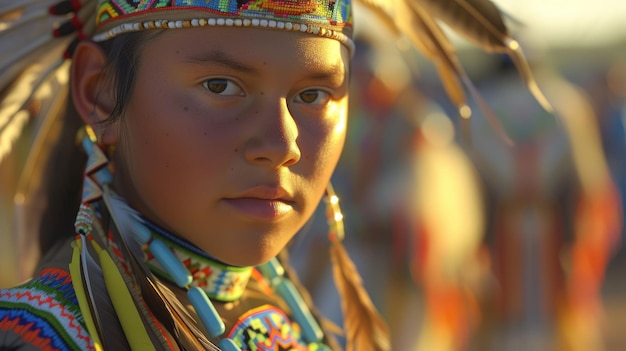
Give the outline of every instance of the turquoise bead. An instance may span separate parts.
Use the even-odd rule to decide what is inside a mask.
[[[131,231],[135,238],[139,243],[144,244],[148,243],[152,239],[152,234],[148,228],[144,224],[140,222],[140,220],[133,215],[131,222]]]
[[[110,171],[109,171],[106,167],[101,169],[96,172],[94,177],[98,182],[99,184],[103,185],[112,183],[113,177]]]
[[[180,287],[184,287],[192,283],[193,278],[187,269],[178,259],[168,247],[159,239],[153,239],[149,245],[149,249],[176,285]]]
[[[241,351],[241,349],[236,345],[232,339],[226,338],[221,340],[220,339],[219,346],[222,351]]]
[[[188,296],[189,300],[196,311],[202,323],[209,333],[210,337],[217,337],[221,335],[225,332],[225,326],[218,313],[206,294],[203,290],[197,287],[193,287],[188,290]]]
[[[274,258],[269,261],[263,265],[259,266],[260,271],[262,272],[263,276],[267,278],[272,286],[278,285],[283,278],[284,272],[284,268],[280,264],[276,258]]]
[[[323,332],[317,322],[312,315],[308,307],[303,300],[296,288],[291,281],[285,280],[283,279],[275,288],[278,293],[286,302],[292,311],[295,320],[300,325],[304,339],[308,342],[318,342],[322,340],[323,336]]]

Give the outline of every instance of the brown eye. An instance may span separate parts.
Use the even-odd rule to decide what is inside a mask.
[[[321,90],[307,90],[298,94],[295,100],[302,103],[311,104],[322,104],[326,102],[329,98],[329,94]]]
[[[312,103],[318,98],[319,94],[317,91],[316,91],[310,90],[312,91],[306,91],[299,94],[301,101],[307,103]]]
[[[212,93],[217,95],[230,96],[236,95],[240,96],[244,95],[242,89],[238,85],[231,81],[227,79],[210,79],[202,83],[206,89]]]

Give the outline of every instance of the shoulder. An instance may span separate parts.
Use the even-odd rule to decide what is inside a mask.
[[[13,288],[0,290],[0,349],[8,348],[17,349],[38,349],[61,350],[94,350],[93,344],[87,332],[74,290],[69,272],[59,268],[43,268],[35,278],[24,284]]]

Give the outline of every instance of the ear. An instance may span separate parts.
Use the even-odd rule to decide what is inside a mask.
[[[72,61],[71,77],[72,97],[76,110],[86,124],[90,125],[96,132],[99,137],[98,141],[108,145],[117,143],[119,136],[119,121],[105,124],[99,123],[109,118],[115,105],[114,95],[109,80],[104,77],[103,72],[106,62],[106,53],[96,44],[89,41],[82,41],[78,45],[74,53]]]

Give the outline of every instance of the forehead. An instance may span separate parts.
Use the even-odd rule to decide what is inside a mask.
[[[350,55],[346,47],[336,40],[298,32],[288,32],[265,29],[243,28],[225,28],[199,28],[166,30],[146,42],[143,50],[145,59],[149,59],[155,55],[170,57],[174,60],[195,60],[200,62],[210,53],[221,52],[246,62],[257,62],[263,65],[273,64],[315,66],[347,66],[350,59]]]

